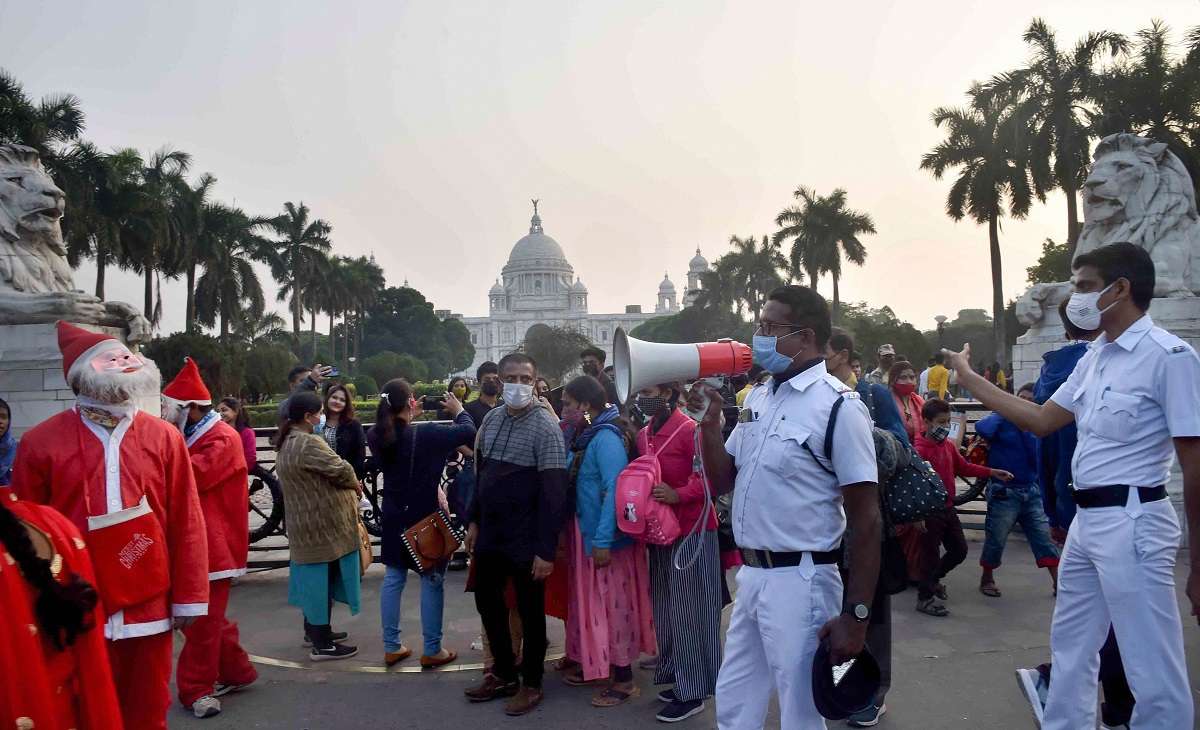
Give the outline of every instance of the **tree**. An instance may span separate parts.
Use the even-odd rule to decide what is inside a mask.
[[[0,143],[13,143],[27,146],[36,149],[49,172],[57,179],[61,171],[57,164],[64,146],[78,139],[84,130],[85,122],[79,99],[70,93],[43,97],[37,104],[29,99],[20,83],[11,75],[0,69]]]
[[[213,395],[240,393],[245,372],[245,351],[240,346],[223,344],[212,336],[196,333],[175,333],[169,336],[157,338],[145,346],[145,354],[156,362],[162,373],[165,382],[172,380],[182,368],[186,357],[192,357],[197,363],[204,381]],[[287,371],[283,370],[284,377]]]
[[[180,249],[180,267],[185,274],[186,290],[185,317],[185,332],[193,332],[196,325],[196,267],[207,252],[201,248],[203,244],[212,244],[213,238],[205,238],[206,224],[210,222],[205,215],[210,202],[208,197],[217,180],[209,173],[204,173],[193,187],[184,183],[179,189],[179,195],[177,216],[181,224]]]
[[[783,278],[780,273],[787,265],[778,245],[765,235],[757,243],[754,236],[740,237],[733,235],[729,242],[733,250],[718,259],[714,265],[713,278],[717,278],[713,291],[734,302],[739,313],[744,309],[756,320],[769,292],[783,283]]]
[[[981,87],[981,97],[989,101],[992,97],[1015,100],[1012,115],[1031,132],[1029,157],[1031,177],[1039,197],[1055,188],[1061,188],[1067,200],[1067,245],[1072,255],[1080,232],[1077,194],[1087,175],[1090,156],[1090,135],[1085,105],[1093,96],[1096,84],[1095,62],[1105,51],[1113,58],[1127,49],[1127,42],[1123,35],[1107,31],[1093,32],[1078,41],[1070,54],[1060,50],[1054,33],[1041,18],[1035,18],[1023,36],[1032,53],[1028,66],[996,76]]]
[[[221,340],[227,339],[232,325],[243,311],[253,318],[260,317],[265,309],[264,292],[252,262],[267,260],[268,242],[256,233],[256,229],[268,223],[263,219],[251,219],[243,211],[220,204],[207,204],[202,213],[202,234],[197,237],[193,260],[188,266],[199,264],[204,270],[196,285],[195,314],[199,323],[210,327],[218,323]]]
[[[290,306],[292,314],[293,334],[299,337],[301,324],[304,289],[309,285],[318,258],[326,257],[332,245],[328,237],[333,228],[322,219],[309,220],[310,209],[302,202],[298,206],[289,201],[284,204],[284,213],[270,221],[268,225],[282,239],[274,243],[275,250],[270,258],[272,275],[280,285],[277,301],[286,301],[290,298]]]
[[[567,374],[578,366],[580,351],[594,345],[590,339],[576,330],[563,327],[553,327],[543,324],[536,324],[528,330],[518,349],[533,358],[538,364],[539,374],[551,381],[558,382]]]
[[[684,343],[713,341],[727,337],[745,343],[750,343],[755,325],[749,323],[727,308],[692,305],[675,314],[652,318],[632,330],[630,336],[647,341],[667,343]]]
[[[807,274],[811,285],[815,290],[820,274],[829,273],[833,282],[833,316],[835,321],[839,321],[840,303],[839,283],[843,256],[851,263],[861,266],[865,263],[866,251],[859,236],[877,231],[869,214],[846,208],[847,192],[843,189],[836,189],[828,196],[820,196],[812,189],[800,185],[794,193],[794,197],[804,202],[800,207],[792,206],[785,209],[774,220],[781,229],[774,234],[773,240],[778,243],[788,238],[792,239],[790,269],[794,278],[798,278],[802,272]]]
[[[938,180],[949,168],[962,168],[948,195],[946,207],[947,214],[956,221],[969,216],[978,223],[988,225],[992,283],[993,338],[1001,365],[1007,361],[1000,243],[999,238],[1000,220],[1006,210],[1014,217],[1023,218],[1029,211],[1034,193],[1027,173],[1026,146],[1023,140],[1018,120],[1006,113],[1011,101],[993,95],[981,96],[977,86],[971,90],[972,105],[966,108],[938,108],[932,115],[933,123],[946,129],[946,139],[922,157],[921,167],[930,171]]]
[[[386,350],[411,355],[424,363],[431,377],[440,378],[468,366],[474,358],[474,348],[469,343],[469,335],[460,321],[453,319],[441,320],[435,312],[432,304],[419,292],[409,287],[389,287],[379,292],[365,319],[364,353],[368,358],[374,353]]]
[[[411,355],[398,353],[391,351],[382,351],[365,359],[361,364],[362,373],[370,377],[378,384],[383,384],[395,378],[404,378],[411,383],[422,382],[428,377],[428,369],[423,362]]]
[[[244,391],[252,402],[259,402],[263,397],[288,392],[287,374],[298,361],[295,355],[286,347],[280,344],[261,340],[252,344],[244,353],[245,368]]]
[[[1068,243],[1056,244],[1051,238],[1046,238],[1042,245],[1042,252],[1036,264],[1027,268],[1027,279],[1030,284],[1064,282],[1071,277],[1072,251]]]
[[[232,325],[232,331],[237,340],[245,344],[249,345],[262,341],[270,342],[276,344],[282,344],[286,338],[286,322],[281,316],[274,312],[268,312],[254,313],[243,310],[236,313]]]
[[[130,247],[129,265],[144,277],[144,314],[152,324],[158,324],[162,315],[161,290],[156,291],[155,282],[160,275],[175,276],[181,267],[183,230],[186,224],[185,199],[191,192],[184,177],[191,163],[191,155],[182,151],[165,147],[151,154],[142,173],[142,188],[143,206],[140,211],[140,219],[132,223],[136,228],[136,244]]]
[[[879,346],[885,343],[892,344],[895,348],[898,356],[907,357],[920,371],[932,351],[922,334],[910,323],[899,320],[890,307],[872,308],[863,302],[843,305],[841,326],[851,333],[858,351],[867,361],[864,365],[872,363]]]

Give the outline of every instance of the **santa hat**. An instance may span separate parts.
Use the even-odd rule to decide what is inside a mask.
[[[210,393],[205,385],[195,362],[192,358],[186,357],[184,366],[174,380],[165,387],[162,393],[164,397],[181,404],[191,404],[210,405],[212,401]]]
[[[56,325],[59,348],[63,358],[63,367],[64,377],[70,380],[70,375],[76,368],[77,364],[81,367],[105,349],[114,345],[123,344],[111,335],[105,333],[93,332],[60,320]]]

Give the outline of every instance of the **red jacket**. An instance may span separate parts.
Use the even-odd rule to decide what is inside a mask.
[[[676,409],[657,433],[653,435],[653,441],[661,447],[678,427],[678,432],[658,455],[663,481],[677,491],[680,501],[672,507],[680,524],[681,536],[686,536],[700,517],[706,495],[699,479],[691,479],[695,454],[694,434],[697,424],[680,410]],[[648,443],[652,427],[648,425],[638,433],[638,448],[640,455],[649,453]],[[703,529],[717,530],[715,507],[709,511],[709,518]]]
[[[74,408],[54,415],[26,433],[19,443],[11,486],[19,498],[58,509],[88,540],[85,489],[95,515],[107,514],[136,505],[144,495],[163,530],[167,544],[170,585],[168,592],[108,616],[104,634],[112,640],[151,635],[171,631],[171,617],[206,615],[208,599],[208,560],[205,524],[184,439],[177,428],[158,417],[138,411],[110,434],[108,456],[99,436]]]
[[[965,460],[954,443],[949,438],[937,443],[923,434],[919,434],[915,447],[920,456],[931,464],[942,480],[947,490],[947,506],[952,507],[956,492],[955,483],[956,476],[967,477],[988,477],[992,471],[987,467],[970,463]]]
[[[248,475],[241,436],[232,428],[215,417],[206,430],[198,431],[186,440],[206,526],[208,550],[208,577],[210,581],[245,575],[248,555]]]

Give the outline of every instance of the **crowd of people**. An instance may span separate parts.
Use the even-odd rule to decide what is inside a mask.
[[[594,687],[590,705],[610,709],[640,696],[638,670],[653,670],[658,721],[673,723],[696,716],[714,697],[719,728],[761,729],[773,695],[785,728],[822,728],[826,717],[869,728],[884,715],[892,678],[892,596],[915,585],[917,612],[939,618],[950,614],[945,577],[965,560],[969,548],[954,504],[958,477],[986,479],[987,512],[978,591],[992,600],[1003,597],[997,579],[1009,533],[1020,523],[1037,567],[1047,569],[1056,598],[1049,663],[1016,674],[1041,727],[1068,730],[1095,726],[1097,681],[1103,684],[1102,720],[1108,727],[1189,728],[1194,720],[1172,570],[1181,531],[1164,487],[1173,456],[1181,463],[1189,524],[1200,528],[1200,359],[1184,341],[1154,326],[1146,312],[1154,285],[1154,269],[1143,250],[1118,243],[1075,259],[1072,295],[1059,310],[1071,343],[1047,355],[1040,379],[1015,389],[1004,369],[972,367],[968,351],[938,353],[921,372],[886,343],[866,374],[850,333],[833,326],[826,301],[808,287],[782,286],[767,297],[753,341],[755,369],[722,383],[655,382],[621,402],[600,349],[580,353],[581,374],[552,390],[529,355],[515,352],[449,384],[443,396],[421,399],[402,378],[385,383],[369,429],[355,412],[353,391],[320,366],[295,368],[279,412],[274,474],[261,465],[245,408],[233,397],[214,402],[192,359],[160,393],[158,369],[112,337],[58,324],[64,371],[77,403],[14,439],[7,404],[0,403],[0,517],[2,606],[0,666],[20,681],[0,683],[0,719],[21,728],[164,728],[170,699],[174,627],[185,636],[176,669],[178,701],[200,719],[222,712],[222,701],[258,678],[227,611],[232,582],[246,572],[248,476],[279,480],[286,508],[289,558],[287,601],[302,613],[302,639],[314,663],[356,656],[361,638],[334,629],[334,604],[360,611],[362,577],[374,558],[360,513],[367,473],[381,478],[381,662],[390,668],[413,657],[403,640],[399,605],[411,571],[420,577],[421,667],[435,669],[458,661],[460,649],[442,644],[446,570],[464,567],[480,622],[485,671],[464,697],[475,704],[502,699],[508,716],[526,715],[544,701],[548,616],[565,621],[565,656],[551,667],[567,685]],[[894,521],[897,453],[940,488],[918,520]],[[958,389],[993,411],[974,426],[987,456],[969,461],[961,448],[966,423],[952,407]],[[1186,587],[1195,612],[1200,609],[1200,572],[1193,568]],[[136,400],[158,393],[161,418],[138,410]],[[454,539],[430,554],[430,530]],[[850,671],[835,682],[832,668],[852,660]],[[728,629],[721,637],[722,609],[733,603]],[[736,593],[725,580],[735,566]]]

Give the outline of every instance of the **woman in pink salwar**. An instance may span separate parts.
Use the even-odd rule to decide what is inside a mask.
[[[628,463],[629,434],[615,406],[608,404],[603,386],[591,376],[578,377],[563,389],[564,419],[583,419],[570,446],[569,471],[575,491],[575,516],[567,525],[568,587],[568,620],[566,626],[566,654],[570,666],[563,680],[574,686],[608,678],[608,684],[591,699],[595,707],[613,707],[640,694],[633,681],[632,665],[641,653],[655,654],[656,646],[649,595],[649,574],[645,547],[616,530],[615,491],[617,476]]]

